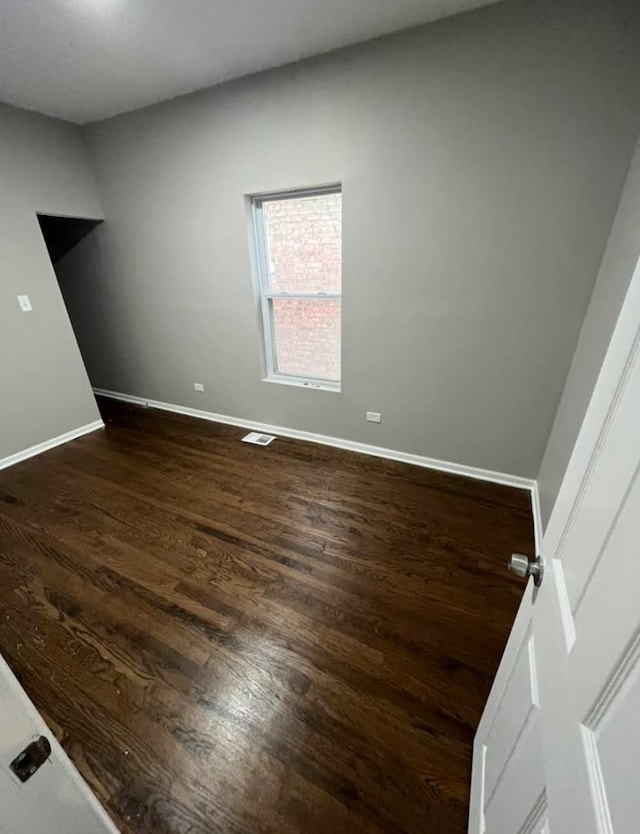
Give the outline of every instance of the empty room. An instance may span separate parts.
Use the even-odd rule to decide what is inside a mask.
[[[632,834],[640,817],[640,559],[640,8],[635,0],[182,0],[0,0],[0,834]]]

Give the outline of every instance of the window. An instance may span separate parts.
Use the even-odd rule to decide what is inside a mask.
[[[256,248],[256,261],[259,278],[267,370],[267,380],[336,390],[340,388],[341,331],[341,227],[342,199],[340,186],[333,186],[259,196],[252,199]]]

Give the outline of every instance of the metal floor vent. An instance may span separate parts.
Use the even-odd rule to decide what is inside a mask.
[[[256,445],[265,446],[269,445],[272,441],[276,439],[275,436],[263,434],[256,432],[250,432],[249,434],[242,438],[242,442],[250,443]]]

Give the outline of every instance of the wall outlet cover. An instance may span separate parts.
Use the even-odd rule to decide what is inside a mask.
[[[366,421],[376,423],[381,423],[381,413],[373,412],[366,412]]]
[[[194,382],[194,390],[200,392],[204,392],[204,385],[200,383]]]
[[[28,295],[18,295],[17,298],[20,308],[23,312],[27,312],[32,310],[32,306]]]

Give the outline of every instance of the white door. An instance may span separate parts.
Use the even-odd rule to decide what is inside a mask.
[[[117,830],[53,736],[0,655],[0,834],[118,834]],[[10,765],[28,745],[42,735],[50,742],[51,754],[24,783],[10,770]]]
[[[640,265],[636,269],[541,547],[545,575],[539,588],[528,585],[475,738],[469,834],[638,834],[640,829]]]

